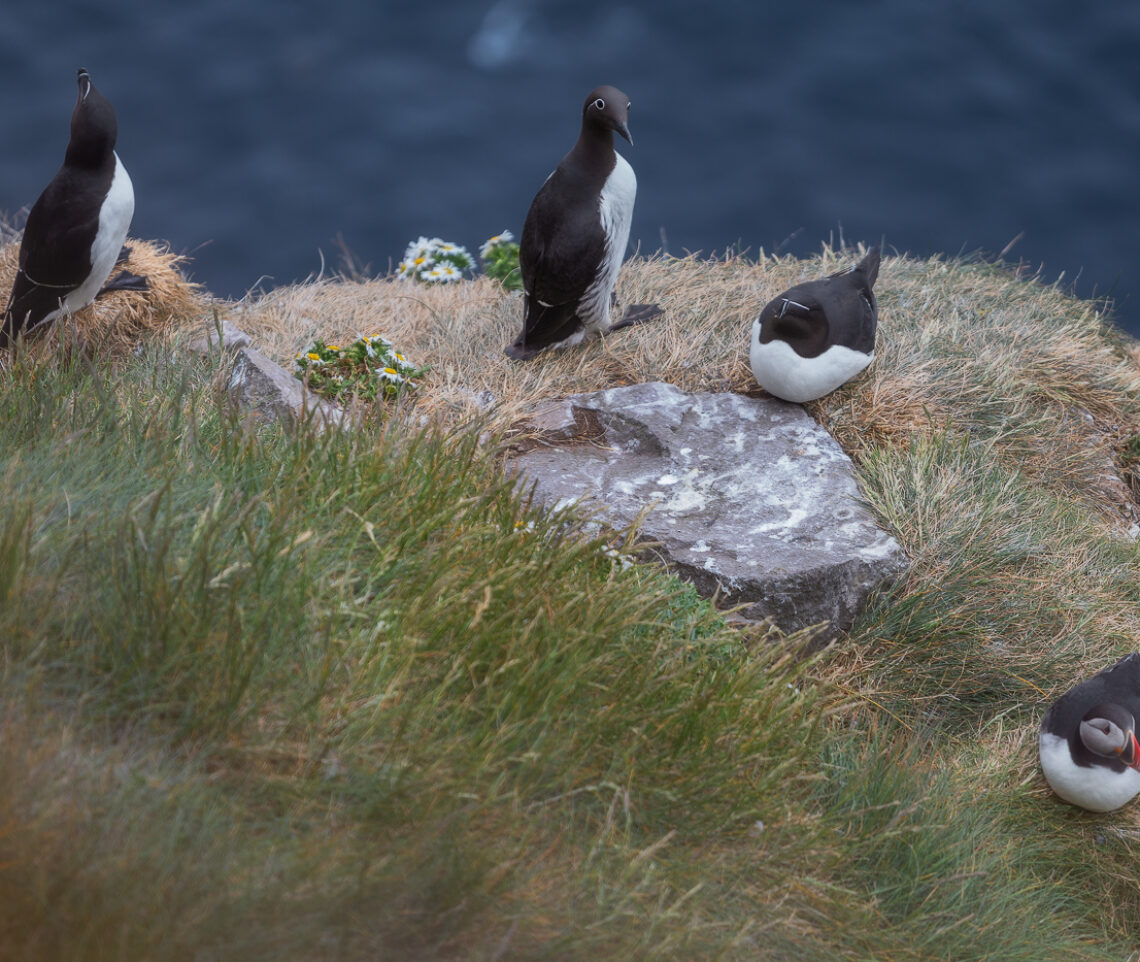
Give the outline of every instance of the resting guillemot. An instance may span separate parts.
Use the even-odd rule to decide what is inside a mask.
[[[636,192],[636,178],[630,164],[613,149],[613,135],[615,131],[633,145],[628,126],[629,98],[613,86],[602,86],[591,92],[584,105],[579,140],[541,187],[528,212],[520,240],[520,265],[524,288],[524,319],[522,332],[505,351],[512,359],[529,359],[544,349],[576,345],[585,339],[645,321],[664,313],[655,305],[632,305],[620,321],[611,324],[610,315],[616,281],[628,241]]]
[[[1049,708],[1042,720],[1039,733],[1039,755],[1045,778],[1054,792],[1067,802],[1092,811],[1105,812],[1121,807],[1140,792],[1140,744],[1137,740],[1135,719],[1140,710],[1140,653],[1134,653],[1072,688]]]
[[[126,259],[127,250],[123,245],[135,208],[132,182],[114,150],[117,136],[117,120],[112,106],[94,86],[86,69],[78,69],[78,95],[71,119],[70,138],[62,167],[42,193],[29,212],[18,256],[18,269],[0,328],[0,349],[19,333],[29,333],[64,314],[75,313],[107,290],[146,289],[146,280],[124,271],[109,284],[105,284],[116,264]]]
[[[825,396],[862,371],[873,361],[877,320],[877,304],[873,289],[880,265],[880,252],[876,246],[856,265],[828,277],[795,285],[768,303],[752,326],[750,360],[753,373],[760,386],[780,399],[800,403]]]

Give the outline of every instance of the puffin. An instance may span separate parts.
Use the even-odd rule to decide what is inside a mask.
[[[798,284],[769,301],[751,327],[750,367],[759,385],[778,398],[798,403],[814,400],[831,393],[866,368],[874,358],[878,308],[873,290],[880,264],[880,248],[874,247],[855,265],[827,277]]]
[[[1136,733],[1136,718],[1140,711],[1140,653],[1132,653],[1115,664],[1076,685],[1053,704],[1044,715],[1039,729],[1039,757],[1046,780],[1055,793],[1070,804],[1095,812],[1108,812],[1123,806],[1140,792],[1140,747]]]
[[[636,177],[630,164],[614,149],[614,132],[633,145],[628,123],[630,99],[614,86],[604,85],[593,90],[584,102],[579,139],[538,191],[528,211],[520,239],[520,267],[524,288],[524,317],[522,331],[504,352],[516,361],[531,358],[545,350],[576,345],[588,339],[652,319],[664,313],[658,305],[631,305],[619,321],[611,322],[617,276],[627,247],[636,193]]]
[[[18,268],[0,327],[0,349],[7,347],[19,333],[27,334],[92,303],[97,296],[112,290],[146,290],[146,279],[124,271],[108,284],[110,273],[130,255],[123,245],[134,211],[134,194],[131,179],[116,153],[117,119],[111,104],[95,86],[87,69],[80,68],[77,73],[78,93],[70,124],[70,137],[62,166],[29,211],[18,255]]]

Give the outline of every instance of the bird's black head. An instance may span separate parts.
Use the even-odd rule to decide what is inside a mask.
[[[829,326],[826,315],[815,298],[806,291],[801,284],[786,291],[769,302],[762,311],[759,318],[759,340],[762,345],[777,339],[785,341],[802,357],[816,357],[828,346]]]
[[[613,86],[603,85],[591,92],[583,107],[583,127],[607,131],[615,131],[623,137],[632,145],[632,140],[628,126],[628,117],[631,104],[627,95]]]
[[[77,98],[71,121],[71,137],[67,152],[67,163],[79,166],[99,166],[107,160],[114,149],[117,138],[117,120],[113,107],[94,85],[86,69],[80,68],[77,75]]]
[[[1116,703],[1106,703],[1092,707],[1082,718],[1079,728],[1079,735],[1086,748],[1098,755],[1108,758],[1118,758],[1124,765],[1140,769],[1140,745],[1136,737],[1134,716],[1123,706]]]

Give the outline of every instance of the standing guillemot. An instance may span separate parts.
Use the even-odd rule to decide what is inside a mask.
[[[1140,792],[1140,745],[1136,737],[1135,719],[1140,710],[1140,653],[1133,653],[1094,676],[1076,685],[1049,708],[1042,720],[1039,733],[1039,755],[1045,778],[1054,792],[1067,802],[1092,811],[1107,812],[1124,805]]]
[[[520,265],[524,288],[524,319],[522,331],[504,353],[521,361],[545,349],[575,345],[588,338],[645,321],[664,313],[655,305],[632,305],[620,321],[611,324],[610,313],[618,273],[628,241],[636,192],[636,178],[630,164],[613,149],[613,135],[615,131],[633,145],[628,126],[629,98],[613,86],[602,86],[591,92],[584,105],[579,139],[542,186],[528,211],[520,241]]]
[[[29,333],[64,314],[77,312],[107,290],[146,289],[146,279],[124,272],[105,285],[115,265],[126,259],[127,250],[123,245],[135,208],[132,182],[114,150],[117,136],[117,120],[111,104],[94,86],[86,69],[78,70],[78,96],[71,120],[70,137],[63,165],[29,211],[18,256],[18,269],[0,328],[0,349],[21,332]]]
[[[799,403],[820,398],[841,386],[873,361],[877,320],[877,303],[873,291],[880,264],[880,252],[876,246],[857,265],[825,278],[796,285],[768,303],[753,324],[750,357],[752,371],[760,386],[777,397]]]

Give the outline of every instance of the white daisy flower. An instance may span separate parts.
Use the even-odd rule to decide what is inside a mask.
[[[462,279],[462,270],[450,263],[442,263],[431,271],[429,276],[436,281],[445,283],[455,281]]]
[[[511,242],[514,238],[512,233],[508,230],[505,230],[499,234],[493,236],[486,241],[480,248],[480,258],[485,259],[493,248],[501,244]]]
[[[417,240],[409,243],[405,253],[404,260],[409,263],[413,263],[418,258],[427,258],[432,252],[435,241],[427,238],[421,235]]]

